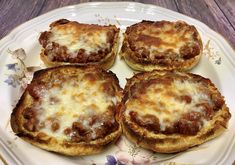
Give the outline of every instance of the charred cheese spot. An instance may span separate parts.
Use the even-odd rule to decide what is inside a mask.
[[[51,129],[53,132],[57,131],[60,127],[59,121],[53,121],[53,123],[51,125]]]

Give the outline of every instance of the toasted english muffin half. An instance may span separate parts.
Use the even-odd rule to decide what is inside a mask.
[[[113,63],[114,64],[117,52],[117,46],[119,30],[115,25],[104,26],[92,24],[85,24],[79,23],[75,21],[71,21],[64,19],[60,19],[50,24],[50,30],[48,31],[42,32],[39,38],[39,41],[42,46],[42,49],[40,55],[41,59],[47,67],[62,65],[70,64],[83,65],[96,65],[106,70],[112,67]]]
[[[36,146],[46,150],[72,156],[86,155],[100,152],[108,145],[118,139],[122,132],[121,127],[116,118],[116,111],[118,103],[121,101],[122,91],[119,85],[117,77],[111,71],[107,72],[94,66],[84,66],[66,65],[42,70],[35,72],[32,82],[27,87],[11,115],[11,126],[16,135],[28,142]]]
[[[228,122],[231,116],[228,108],[226,105],[223,97],[211,81],[208,79],[195,74],[175,71],[154,71],[150,72],[143,72],[135,75],[127,81],[127,83],[124,89],[124,95],[120,109],[120,115],[123,131],[128,139],[142,147],[160,153],[173,153],[186,150],[191,147],[201,144],[218,136],[226,130]]]
[[[125,61],[129,66],[135,70],[144,71],[151,71],[155,69],[160,70],[176,70],[183,71],[191,69],[198,63],[202,54],[202,50],[203,48],[201,39],[199,34],[197,30],[194,26],[188,24],[182,21],[171,22],[167,21],[143,21],[127,27],[125,32],[122,47],[120,53],[120,55]]]

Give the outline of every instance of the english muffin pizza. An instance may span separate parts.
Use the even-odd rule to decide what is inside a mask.
[[[122,91],[119,85],[117,77],[111,71],[107,72],[93,66],[84,66],[67,65],[58,67],[46,69],[35,72],[32,82],[28,86],[11,114],[11,127],[17,136],[34,145],[46,150],[57,152],[62,154],[74,156],[81,155],[86,155],[100,152],[109,144],[116,140],[122,133],[120,126],[116,119],[117,104],[121,101]]]
[[[118,139],[122,133],[132,142],[144,148],[160,153],[174,153],[186,150],[191,147],[199,145],[220,135],[226,130],[231,115],[222,95],[210,80],[199,75],[183,72],[191,69],[196,66],[202,56],[202,43],[199,33],[195,27],[182,21],[171,22],[167,21],[143,21],[127,27],[119,54],[132,69],[145,72],[135,74],[132,78],[128,79],[123,91],[120,86],[118,79],[114,73],[106,70],[110,69],[114,63],[118,48],[118,42],[119,28],[113,25],[104,26],[104,25],[87,24],[61,19],[50,24],[50,29],[40,34],[39,41],[42,46],[40,57],[48,68],[37,71],[18,102],[11,115],[11,126],[13,131],[17,136],[38,147],[49,151],[72,156],[88,155],[101,152],[104,148]]]
[[[42,33],[39,38],[39,41],[42,46],[42,49],[40,57],[46,66],[55,66],[67,64],[88,65],[97,65],[105,69],[109,69],[114,63],[116,57],[117,45],[119,30],[116,26],[112,25],[106,26],[97,25],[93,24],[85,24],[79,23],[75,21],[71,21],[64,19],[60,19],[50,24],[50,30]]]
[[[128,80],[124,90],[124,95],[120,110],[120,116],[124,133],[129,140],[144,148],[161,153],[173,153],[185,150],[193,146],[201,144],[220,135],[226,130],[228,122],[231,116],[228,108],[226,105],[223,97],[211,81],[198,75],[190,73],[183,73],[176,71],[154,71],[148,72],[138,73]]]
[[[120,53],[121,56],[130,67],[136,70],[143,71],[150,71],[155,69],[162,70],[188,70],[194,67],[199,61],[202,54],[202,42],[199,34],[197,30],[194,26],[188,24],[182,21],[171,22],[167,21],[143,21],[127,27],[124,35],[124,39],[122,47]]]

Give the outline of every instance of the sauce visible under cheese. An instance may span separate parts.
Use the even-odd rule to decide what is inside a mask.
[[[84,29],[79,29],[79,27],[74,26],[68,25],[63,25],[63,27],[57,26],[59,27],[55,27],[51,30],[52,34],[52,37],[50,38],[50,42],[54,42],[59,44],[61,46],[65,46],[70,54],[76,56],[79,50],[80,49],[84,49],[86,54],[88,55],[92,53],[98,53],[98,52],[101,48],[104,49],[109,48],[110,44],[108,43],[107,42],[107,31],[103,30],[96,30],[98,31],[93,30],[89,30],[89,27],[88,27]]]
[[[165,23],[162,27],[156,27],[153,25],[148,27],[139,34],[140,35],[145,35],[147,39],[137,39],[137,45],[139,45],[139,47],[144,47],[150,51],[150,57],[151,59],[155,59],[154,57],[156,54],[163,53],[168,56],[171,56],[175,54],[180,54],[180,48],[187,44],[189,45],[191,44],[195,44],[195,40],[193,36],[194,31],[190,31],[189,29],[190,27],[189,26],[185,26],[179,30],[174,27],[174,24]]]
[[[45,56],[49,61],[54,62],[58,62],[79,63],[83,64],[88,63],[95,63],[100,62],[108,56],[112,55],[113,56],[115,52],[119,30],[116,26],[112,25],[105,26],[93,24],[89,24],[79,23],[75,21],[71,21],[64,19],[60,19],[50,24],[50,30],[42,32],[39,38],[39,41],[43,48],[43,52],[42,56]]]
[[[195,82],[191,82],[187,80],[183,81],[178,80],[174,80],[170,86],[167,86],[163,84],[152,84],[146,88],[146,93],[139,95],[139,99],[131,99],[126,102],[126,116],[132,111],[137,112],[141,116],[148,114],[155,116],[159,119],[160,129],[162,131],[164,131],[166,127],[172,126],[173,123],[178,121],[182,116],[184,114],[191,112],[198,112],[203,114],[204,112],[202,108],[197,106],[198,103],[207,103],[212,104],[211,100],[207,94],[203,91],[202,84]],[[186,96],[192,99],[188,102],[178,99],[182,96]],[[201,118],[201,120],[206,126],[207,120]]]
[[[98,121],[91,127],[88,123],[88,119],[95,115],[104,113],[108,107],[114,105],[116,102],[116,98],[110,96],[100,90],[103,82],[104,84],[104,80],[99,80],[94,83],[92,83],[88,80],[78,76],[77,79],[67,77],[65,82],[62,83],[62,86],[55,86],[44,92],[42,97],[38,105],[37,109],[39,109],[38,118],[41,123],[44,123],[45,126],[39,130],[50,136],[57,137],[55,138],[69,139],[73,133],[72,131],[68,137],[63,131],[67,128],[71,128],[74,122],[80,122],[84,128],[88,128],[93,130],[98,127],[104,123]],[[54,120],[59,123],[59,129],[55,131],[51,130],[51,126]],[[96,134],[94,130],[92,134],[93,138],[95,138]],[[85,116],[86,120],[83,120]]]
[[[157,22],[149,21],[143,21],[133,25],[127,28],[125,41],[122,47],[124,52],[128,56],[134,61],[138,63],[142,63],[145,65],[149,63],[154,64],[169,65],[173,64],[177,66],[178,64],[185,60],[193,58],[201,54],[202,45],[201,40],[199,34],[194,26],[189,25],[184,22],[180,21],[175,22],[163,21],[155,21]],[[128,48],[133,53],[126,52]]]

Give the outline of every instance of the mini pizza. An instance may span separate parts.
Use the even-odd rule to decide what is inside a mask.
[[[111,71],[107,72],[93,66],[85,66],[66,65],[58,67],[46,69],[35,72],[32,82],[28,86],[11,114],[11,126],[16,135],[28,142],[43,149],[71,156],[86,155],[100,152],[109,144],[118,139],[122,132],[121,127],[116,119],[116,114],[117,104],[121,101],[122,91],[119,85],[117,77]]]
[[[112,25],[106,26],[97,25],[93,24],[84,24],[73,21],[70,21],[65,19],[61,19],[50,24],[50,30],[42,33],[39,38],[39,41],[43,48],[42,49],[40,56],[42,60],[46,66],[53,66],[69,64],[86,65],[96,65],[101,67],[104,69],[109,69],[114,63],[116,57],[117,45],[119,30],[116,26]]]
[[[151,71],[155,69],[160,70],[188,70],[194,67],[199,61],[202,54],[202,50],[203,48],[201,39],[199,34],[197,30],[194,26],[188,24],[182,21],[173,22],[165,21],[143,21],[127,27],[126,31],[124,35],[124,39],[122,47],[120,53],[121,56],[129,66],[135,70],[144,71]]]
[[[151,72],[145,72],[134,75],[127,83],[124,90],[124,95],[120,110],[120,116],[124,134],[125,134],[128,139],[142,147],[160,153],[173,153],[185,150],[196,145],[201,144],[218,136],[224,132],[226,128],[231,115],[228,108],[225,103],[224,98],[210,80],[195,74],[189,73],[183,73],[175,71],[153,71]]]

